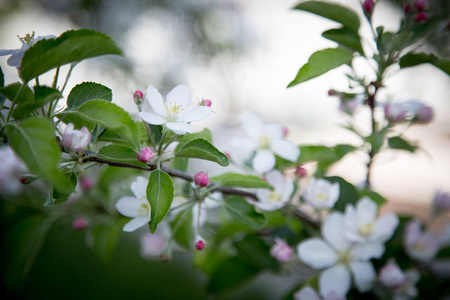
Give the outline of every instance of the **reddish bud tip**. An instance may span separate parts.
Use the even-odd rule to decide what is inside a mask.
[[[328,91],[328,95],[331,96],[336,95],[336,91],[332,89],[331,89],[329,90]]]
[[[288,135],[289,131],[290,130],[286,127],[283,127],[282,130],[283,136],[286,137]]]
[[[82,230],[86,227],[88,223],[86,219],[82,218],[78,218],[74,220],[72,224],[72,228],[75,230]]]
[[[204,187],[208,186],[209,182],[209,178],[206,173],[202,172],[198,172],[194,177],[194,181],[197,186]]]
[[[371,13],[375,4],[373,0],[365,0],[363,4],[363,7],[366,13]]]
[[[406,3],[404,6],[404,13],[407,14],[409,13],[411,8],[410,4]]]
[[[141,99],[145,96],[144,95],[140,90],[136,90],[133,94],[134,99]]]
[[[201,106],[206,106],[211,107],[212,102],[210,101],[212,100],[207,99],[203,99],[201,103]]]
[[[428,17],[426,13],[424,12],[420,12],[416,15],[415,20],[415,22],[420,23],[420,22],[424,22],[426,21]]]
[[[307,176],[307,170],[304,168],[300,166],[298,166],[295,171],[295,174],[300,177],[304,177]]]
[[[205,248],[206,244],[203,240],[200,240],[195,243],[195,247],[198,251],[202,251]]]
[[[137,153],[137,159],[145,163],[151,161],[154,155],[152,151],[150,149],[146,148],[142,148],[141,151],[141,153]]]
[[[24,177],[20,177],[19,181],[23,184],[28,184],[29,183],[28,178]]]

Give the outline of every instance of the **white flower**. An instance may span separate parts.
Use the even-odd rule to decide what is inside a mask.
[[[407,270],[403,272],[395,262],[391,260],[381,269],[379,277],[382,284],[390,289],[394,300],[406,300],[415,298],[418,294],[417,290],[415,285],[420,278],[420,274],[417,270],[413,269]]]
[[[22,43],[22,47],[20,49],[8,50],[0,50],[0,56],[11,55],[7,60],[7,64],[12,67],[20,67],[21,61],[24,54],[26,50],[33,45],[38,41],[44,39],[55,38],[55,35],[39,36],[36,39],[34,31],[32,34],[28,34],[24,37],[19,37],[19,39]]]
[[[389,261],[386,265],[381,268],[379,276],[380,281],[386,286],[390,288],[398,288],[405,284],[406,282],[406,277],[405,275],[397,264],[393,261]]]
[[[252,168],[261,174],[271,171],[275,165],[275,154],[287,160],[296,162],[300,154],[299,148],[292,142],[284,139],[283,129],[280,125],[274,124],[265,124],[254,114],[250,112],[245,112],[241,118],[243,129],[246,134],[251,138],[247,141],[239,141],[239,146],[242,150],[252,154],[255,152],[252,162]]]
[[[332,292],[327,295],[323,298],[320,297],[317,293],[311,286],[307,285],[300,290],[295,293],[294,296],[294,300],[341,300],[345,300],[345,297],[339,296],[334,292]]]
[[[19,158],[15,154],[12,149],[8,146],[2,146],[0,149],[0,192],[4,191],[10,193],[14,194],[20,191],[21,187],[21,184],[19,180],[19,175],[27,172],[27,168]]]
[[[393,213],[387,213],[377,219],[378,209],[377,204],[368,197],[364,197],[357,202],[356,207],[349,204],[346,206],[345,217],[345,237],[350,241],[360,243],[364,243],[367,248],[367,255],[379,259],[384,252],[384,243],[391,238],[399,222],[398,217]]]
[[[294,250],[283,240],[277,237],[275,239],[275,243],[270,249],[270,255],[278,260],[280,263],[284,263],[289,261],[292,258]]]
[[[79,152],[85,150],[89,144],[91,140],[91,136],[89,131],[85,126],[79,130],[74,129],[74,125],[71,123],[69,123],[66,128],[62,137],[63,144],[66,151],[75,152]]]
[[[364,251],[367,250],[357,244],[353,244],[346,240],[343,231],[345,224],[345,217],[340,213],[335,212],[330,214],[322,225],[322,233],[323,239],[319,238],[311,238],[306,240],[299,244],[297,249],[299,258],[305,263],[315,269],[327,269],[321,273],[319,280],[320,295],[325,296],[333,292],[338,296],[344,297],[349,290],[351,285],[351,274],[353,274],[353,280],[357,288],[361,293],[371,289],[372,283],[376,276],[375,270]]]
[[[125,216],[134,218],[124,226],[123,231],[129,232],[133,231],[146,224],[150,221],[150,204],[147,199],[146,195],[146,191],[148,183],[148,180],[142,177],[137,177],[135,181],[131,185],[131,190],[135,197],[126,196],[121,198],[116,202],[115,206],[119,213]]]
[[[340,191],[339,182],[332,183],[326,180],[322,179],[311,178],[308,187],[303,196],[306,202],[312,206],[317,209],[328,209],[334,206],[335,202],[338,200]]]
[[[421,262],[429,262],[434,258],[438,251],[440,247],[441,241],[439,237],[431,232],[422,232],[421,228],[421,224],[419,220],[415,220],[409,222],[406,227],[404,242],[404,247],[406,252],[411,258]]]
[[[185,111],[189,106],[191,102],[191,97],[189,88],[184,85],[178,85],[168,94],[165,102],[159,92],[151,85],[147,88],[146,98],[154,112],[141,112],[140,115],[145,122],[155,125],[165,125],[176,134],[185,134],[193,131],[192,127],[189,123],[196,121],[200,121],[208,117],[211,112],[211,108],[207,106],[197,106],[189,110]]]
[[[274,190],[262,189],[258,189],[256,193],[259,201],[251,201],[255,206],[264,211],[271,211],[279,209],[283,207],[289,200],[294,190],[294,184],[290,178],[285,178],[281,172],[277,170],[273,170],[275,171],[270,172],[266,177],[267,182],[274,187]]]

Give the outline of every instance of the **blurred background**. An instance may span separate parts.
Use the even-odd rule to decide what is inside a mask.
[[[215,143],[222,150],[226,150],[230,138],[240,134],[239,116],[246,110],[254,111],[266,122],[280,123],[289,128],[289,138],[298,144],[324,144],[330,146],[340,143],[357,143],[356,137],[341,128],[349,119],[338,110],[339,100],[326,94],[329,89],[345,90],[349,85],[344,75],[345,66],[303,84],[287,89],[288,84],[313,52],[336,45],[320,36],[322,32],[336,25],[312,14],[291,10],[299,1],[287,0],[208,0],[10,0],[0,0],[0,49],[15,49],[21,46],[17,37],[35,31],[37,36],[53,34],[57,36],[68,29],[89,28],[103,32],[112,37],[124,52],[124,57],[102,57],[83,62],[75,68],[66,90],[83,81],[98,82],[112,89],[114,102],[137,115],[131,93],[137,89],[144,91],[151,83],[164,95],[178,84],[187,84],[191,89],[193,101],[209,98],[215,115],[197,125],[198,130],[207,126],[213,131]],[[83,234],[53,229],[39,254],[24,287],[20,288],[22,297],[28,299],[80,299],[101,298],[202,299],[207,297],[202,288],[205,278],[200,271],[194,269],[187,254],[175,259],[175,264],[142,261],[137,254],[138,245],[132,235],[121,235],[118,249],[109,264],[102,263],[84,245]],[[428,206],[436,189],[450,191],[450,77],[428,64],[394,73],[378,100],[402,101],[415,99],[433,107],[436,119],[428,126],[411,126],[405,136],[420,145],[424,150],[411,154],[389,150],[375,160],[372,177],[373,188],[391,201],[392,208],[404,212],[419,211]],[[233,299],[276,299],[296,284],[296,280],[266,274],[249,286],[233,295]],[[359,154],[351,154],[331,169],[330,175],[342,176],[356,185],[364,180],[366,156]],[[398,28],[403,13],[398,1],[379,1],[374,12],[375,25],[384,25],[389,31]],[[435,45],[426,45],[423,50],[431,51],[449,60],[450,44],[445,37]],[[16,69],[6,66],[6,56],[0,58],[7,85],[18,80]],[[432,1],[431,9],[450,16],[450,3],[445,0]],[[358,123],[369,131],[369,112],[362,108],[358,112]],[[337,1],[362,14],[359,0]],[[372,77],[366,66],[361,65],[361,73]],[[368,25],[363,22],[361,33],[369,34]],[[9,297],[20,297],[11,291]]]

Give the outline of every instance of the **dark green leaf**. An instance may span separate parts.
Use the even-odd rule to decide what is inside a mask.
[[[78,181],[77,176],[75,172],[69,174],[68,178],[74,188],[70,191],[59,191],[59,190],[52,187],[51,196],[51,200],[43,206],[48,206],[65,202],[70,196],[73,192],[74,191]]]
[[[352,61],[353,57],[352,53],[345,49],[339,48],[329,48],[327,49],[321,50],[314,53],[310,56],[307,63],[301,67],[296,77],[287,87],[291,87],[319,76],[344,64],[348,64]]]
[[[137,159],[137,155],[136,151],[126,146],[122,145],[115,144],[111,144],[105,146],[101,148],[96,157],[109,161],[128,164],[140,167],[149,169],[148,165],[138,160]]]
[[[3,87],[4,87],[4,76],[1,66],[0,67],[0,88]],[[0,107],[2,107],[6,99],[3,95],[3,94],[0,93]]]
[[[297,5],[294,9],[306,11],[323,17],[334,21],[340,23],[346,27],[356,32],[359,30],[360,25],[360,21],[358,15],[352,10],[343,6],[336,4],[327,2],[313,1],[306,1]]]
[[[401,57],[399,64],[401,68],[413,67],[425,63],[429,63],[437,67],[443,71],[448,75],[450,75],[450,61],[446,60],[441,60],[436,56],[432,54],[427,54],[423,52],[419,53],[409,53]]]
[[[154,233],[156,229],[158,224],[164,219],[168,212],[172,203],[174,195],[174,189],[173,182],[171,178],[168,174],[160,170],[156,170],[151,173],[149,180],[149,183],[147,187],[147,198],[150,204],[151,208],[151,219],[149,223],[150,232]]]
[[[259,230],[264,227],[267,223],[267,219],[264,215],[257,212],[256,211],[253,205],[249,204],[245,199],[241,197],[234,196],[229,198],[224,202],[224,206],[229,213],[233,216],[233,218],[242,223],[251,227],[255,230]]]
[[[259,269],[264,270],[278,271],[280,266],[278,262],[275,258],[270,255],[270,246],[265,243],[264,241],[257,237],[253,236],[249,236],[235,243],[235,245],[238,250],[238,257],[243,261]]]
[[[193,214],[192,207],[188,207],[188,209],[182,211],[178,215],[174,221],[170,223],[172,230],[174,239],[177,243],[177,244],[186,249],[190,250],[194,244],[194,236],[192,223],[193,221]]]
[[[66,31],[60,36],[55,39],[50,39],[40,40],[26,51],[22,59],[20,73],[22,79],[26,82],[56,67],[71,63],[77,63],[85,59],[98,56],[110,54],[116,54],[121,55],[122,53],[111,38],[104,34],[92,30],[84,29]]]
[[[389,147],[393,149],[404,150],[414,153],[417,149],[418,147],[417,146],[412,144],[401,137],[400,136],[396,136],[394,137],[388,138],[388,143]]]
[[[103,262],[108,262],[111,260],[117,245],[122,228],[121,224],[113,221],[107,221],[109,222],[98,223],[91,227],[90,228],[90,233],[92,242],[91,246],[96,254],[99,255]]]
[[[256,188],[262,188],[273,189],[273,187],[266,181],[257,176],[250,175],[246,175],[235,173],[226,173],[221,175],[210,178],[210,181],[217,183],[219,186],[228,187]]]
[[[345,210],[346,205],[349,204],[355,205],[359,198],[359,194],[355,187],[353,185],[342,178],[337,176],[331,176],[333,177],[329,177],[323,178],[333,183],[337,182],[339,183],[340,191],[339,197],[337,201],[334,206],[334,209],[339,211],[344,212]]]
[[[180,149],[176,151],[175,156],[178,157],[195,158],[207,160],[215,162],[223,166],[228,166],[229,164],[228,157],[217,149],[210,143],[203,139],[196,139],[191,141],[185,145]]]
[[[322,36],[328,39],[336,42],[341,45],[349,48],[364,55],[363,49],[361,43],[361,39],[358,33],[346,27],[341,28],[328,30],[322,33]]]
[[[25,163],[31,172],[44,178],[58,190],[69,192],[74,188],[65,175],[59,171],[58,166],[61,152],[57,144],[53,127],[48,120],[38,117],[32,117],[19,124],[11,123],[7,124],[7,137],[10,144],[14,151]]]
[[[68,97],[67,102],[67,106],[69,110],[72,110],[79,107],[83,104],[88,101],[97,99],[99,100],[103,100],[111,102],[112,100],[112,91],[108,88],[100,84],[91,82],[83,82],[83,83],[76,85],[71,91]]]
[[[14,83],[4,87],[0,87],[0,94],[1,94],[9,100],[12,101],[14,100],[22,85],[21,83],[17,82],[15,83]],[[17,96],[16,103],[24,103],[33,102],[34,96],[33,97],[33,92],[28,86],[24,86],[21,91],[19,95]]]
[[[28,116],[37,109],[42,107],[51,101],[62,98],[63,96],[59,90],[50,87],[44,86],[34,86],[34,97],[35,97],[34,101],[25,101],[27,102],[20,101],[14,110],[12,115],[14,119],[21,119]]]

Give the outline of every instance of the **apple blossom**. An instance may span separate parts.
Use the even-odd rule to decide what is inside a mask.
[[[9,146],[0,146],[0,192],[5,192],[14,194],[20,191],[21,187],[21,182],[25,182],[29,181],[25,177],[20,177],[20,175],[27,172],[27,169],[23,162],[20,160]],[[22,180],[24,178],[27,180]]]
[[[307,190],[303,193],[303,197],[307,203],[317,209],[328,209],[333,207],[339,197],[340,189],[338,182],[332,183],[324,179],[311,178]]]
[[[363,7],[365,12],[370,13],[371,13],[373,8],[375,4],[373,0],[365,0],[363,3]]]
[[[406,277],[402,271],[397,264],[393,261],[389,261],[386,265],[381,268],[379,276],[380,281],[386,286],[390,288],[397,288],[403,285],[406,281]]]
[[[294,186],[293,182],[290,178],[286,178],[279,170],[275,170],[267,174],[266,179],[268,183],[274,187],[274,190],[262,189],[258,189],[256,193],[259,201],[251,201],[251,203],[261,210],[266,211],[271,211],[279,209],[283,207],[289,200],[294,190]]]
[[[292,248],[283,240],[277,237],[275,239],[275,244],[271,247],[270,251],[270,255],[278,260],[280,263],[284,263],[289,261],[292,257],[294,252]]]
[[[393,123],[405,121],[407,117],[408,111],[408,107],[403,103],[385,103],[384,108],[385,116],[388,121]]]
[[[379,279],[383,285],[389,288],[392,295],[392,299],[397,300],[406,300],[415,298],[418,294],[417,290],[415,286],[420,278],[420,273],[416,270],[412,269],[404,271],[401,270],[397,264],[393,261],[389,261],[380,271]]]
[[[384,243],[391,238],[399,223],[398,217],[393,213],[387,213],[377,218],[378,210],[377,204],[368,197],[364,197],[358,201],[355,208],[352,204],[347,204],[345,212],[345,223],[344,234],[347,240],[358,243],[364,243],[367,248],[367,255],[379,259],[384,252]]]
[[[166,125],[167,128],[177,134],[184,134],[194,131],[190,123],[196,121],[200,121],[208,117],[211,112],[211,108],[207,106],[197,106],[189,110],[185,111],[191,103],[191,97],[189,88],[184,85],[178,85],[168,94],[165,102],[157,89],[150,85],[147,90],[146,98],[154,112],[140,112],[141,118],[147,123],[155,125]]]
[[[306,169],[300,166],[298,166],[295,170],[295,174],[300,177],[306,177],[307,175],[308,174]]]
[[[24,54],[28,48],[29,48],[34,45],[37,41],[45,39],[55,38],[57,36],[51,35],[43,36],[39,36],[35,38],[35,32],[33,31],[31,35],[26,33],[25,37],[19,37],[19,39],[22,43],[22,45],[20,49],[8,50],[0,50],[0,56],[11,55],[7,60],[7,64],[12,67],[20,67],[21,61]]]
[[[238,147],[243,151],[250,154],[254,154],[252,161],[252,165],[253,169],[262,174],[271,171],[275,165],[275,154],[285,159],[293,162],[297,161],[301,151],[291,141],[284,139],[283,133],[283,129],[280,125],[274,124],[265,124],[254,114],[250,112],[246,112],[241,116],[242,126],[244,131],[251,140],[242,140],[236,141]]]
[[[202,100],[200,105],[203,106],[211,107],[212,103],[211,100],[207,99],[204,99]]]
[[[88,224],[88,221],[84,218],[78,218],[74,220],[72,224],[72,228],[75,230],[81,230],[85,228]]]
[[[62,137],[63,144],[66,151],[74,152],[77,153],[86,149],[89,144],[91,140],[91,136],[89,131],[85,126],[79,130],[74,129],[74,125],[71,123],[69,123],[66,128]]]
[[[298,245],[297,250],[298,257],[306,264],[315,269],[326,269],[319,275],[319,287],[321,296],[325,296],[332,292],[336,293],[337,296],[344,297],[350,289],[352,280],[350,275],[353,274],[353,280],[357,288],[361,292],[369,291],[376,276],[375,270],[373,266],[365,252],[367,248],[361,245],[352,243],[347,240],[342,229],[345,227],[345,219],[342,213],[334,212],[327,217],[324,222],[321,230],[323,238],[314,237],[305,240]]]
[[[133,231],[146,224],[150,221],[150,204],[147,199],[146,195],[146,191],[148,183],[148,180],[142,177],[137,177],[135,181],[131,185],[131,190],[134,196],[135,197],[126,196],[122,197],[116,202],[115,206],[119,213],[127,217],[134,218],[123,227],[123,231],[129,232]]]
[[[194,175],[194,181],[196,185],[201,187],[205,187],[209,185],[209,178],[207,174],[203,172],[199,172]]]
[[[344,300],[347,298],[340,296],[338,296],[335,292],[331,292],[324,297],[322,299],[317,293],[311,286],[307,285],[298,291],[293,295],[294,299],[295,300]]]
[[[194,242],[194,247],[195,245],[196,250],[201,251],[206,247],[206,242],[201,236],[197,235]]]
[[[440,239],[437,235],[433,233],[428,231],[422,232],[421,228],[421,224],[419,220],[414,220],[409,222],[406,226],[406,230],[404,240],[404,244],[405,252],[413,259],[422,262],[429,262],[434,258],[438,251],[440,247]]]

